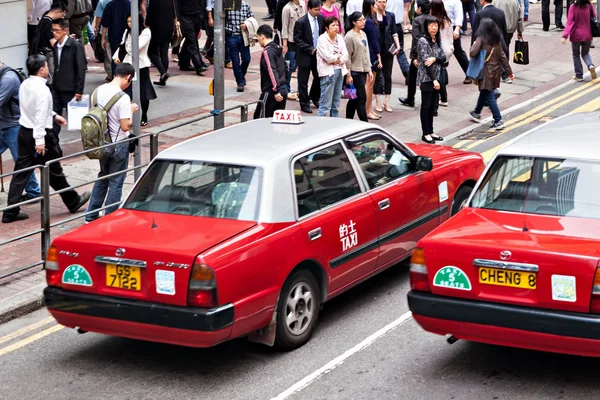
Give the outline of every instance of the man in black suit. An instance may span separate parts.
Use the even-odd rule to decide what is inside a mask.
[[[63,110],[71,100],[75,97],[78,101],[81,100],[84,89],[86,68],[87,64],[84,47],[80,42],[73,39],[69,36],[69,22],[65,19],[59,19],[52,22],[52,29],[56,42],[54,46],[54,65],[53,88],[53,110],[57,115],[62,115]],[[61,128],[59,124],[54,123],[53,130],[57,143]]]
[[[320,97],[320,81],[317,68],[316,50],[318,37],[324,32],[324,19],[321,13],[322,0],[308,0],[308,13],[301,17],[296,23],[294,27],[294,42],[297,48],[296,58],[298,69],[298,81],[301,109],[304,112],[309,113],[313,112],[310,107],[310,100],[317,108]],[[308,91],[308,84],[309,76],[312,71],[313,79],[310,92],[310,95]]]

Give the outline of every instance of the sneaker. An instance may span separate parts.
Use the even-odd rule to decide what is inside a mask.
[[[474,112],[474,111],[470,111],[469,114],[470,118],[475,122],[480,123],[481,121],[481,115]]]
[[[507,78],[502,78],[502,82],[508,84],[512,84],[513,82],[513,80],[509,77],[505,77]]]
[[[273,15],[270,13],[269,13],[262,19],[265,20],[270,20],[274,19],[274,15]]]
[[[572,79],[578,82],[583,82],[583,77],[573,76]]]
[[[493,123],[490,127],[491,130],[501,130],[505,128],[504,124],[502,120],[500,120],[498,121]]]
[[[446,107],[448,107],[448,102],[444,102],[440,101],[439,104],[439,106]]]
[[[593,65],[592,64],[589,68],[589,69],[591,76],[592,80],[596,79],[597,78],[596,69],[595,71],[595,66]]]
[[[238,85],[237,88],[237,92],[244,92],[244,86],[242,85]]]

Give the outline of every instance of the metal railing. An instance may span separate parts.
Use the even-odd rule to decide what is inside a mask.
[[[240,123],[247,122],[249,106],[261,104],[260,111],[260,118],[264,117],[264,103],[260,100],[220,110],[214,110],[209,113],[171,125],[161,129],[156,132],[148,133],[120,141],[119,144],[139,140],[136,152],[142,148],[142,139],[149,139],[150,158],[148,162],[111,174],[75,185],[50,193],[50,166],[57,163],[85,155],[95,150],[113,147],[114,143],[79,152],[48,161],[43,165],[32,166],[18,171],[4,174],[0,173],[0,179],[39,168],[41,179],[40,183],[41,197],[14,204],[0,209],[0,213],[24,205],[40,202],[40,215],[41,224],[40,228],[0,242],[0,247],[37,235],[41,233],[41,257],[39,261],[0,275],[0,281],[11,276],[21,273],[44,264],[44,260],[51,243],[51,228],[79,219],[91,214],[96,214],[108,208],[120,205],[122,201],[115,203],[56,222],[52,223],[50,219],[50,197],[122,174],[144,168],[155,158],[158,153],[159,144],[158,139],[159,135],[175,129],[229,112],[240,109]]]

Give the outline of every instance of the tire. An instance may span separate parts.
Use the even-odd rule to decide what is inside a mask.
[[[316,280],[312,273],[306,270],[298,270],[289,277],[283,287],[277,308],[276,333],[274,345],[278,350],[289,351],[300,347],[309,341],[316,326],[319,315],[320,307],[320,290]]]
[[[463,205],[468,199],[473,189],[471,186],[466,186],[466,185],[459,188],[454,197],[452,205],[451,212],[450,216],[453,216],[461,210]]]

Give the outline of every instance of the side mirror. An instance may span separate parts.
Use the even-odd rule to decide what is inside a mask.
[[[433,169],[433,165],[432,161],[430,157],[422,156],[417,156],[416,159],[415,166],[416,170],[421,171],[430,171]]]

